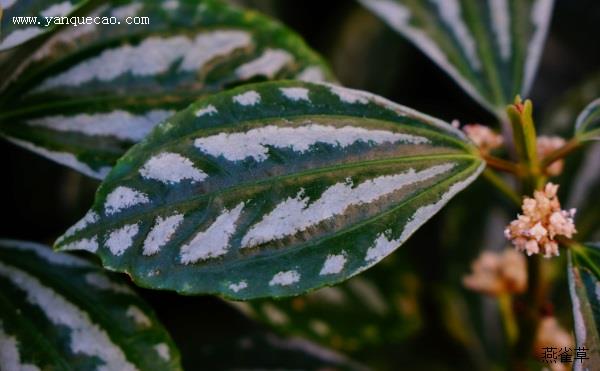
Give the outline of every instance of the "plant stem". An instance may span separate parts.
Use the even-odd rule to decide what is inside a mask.
[[[559,148],[542,159],[541,164],[542,169],[545,169],[553,163],[558,160],[563,158],[567,156],[579,148],[582,144],[578,138],[574,137],[563,145],[563,146]]]
[[[509,198],[516,206],[520,206],[521,202],[521,199],[515,191],[498,175],[494,172],[489,169],[485,169],[483,173],[484,178],[503,194]]]
[[[510,173],[517,175],[521,173],[521,171],[516,163],[502,159],[497,157],[491,156],[487,154],[483,154],[483,157],[489,167],[505,172]]]
[[[528,289],[525,295],[519,298],[521,312],[517,314],[519,331],[519,336],[513,351],[512,369],[517,370],[524,370],[528,369],[525,365],[530,358],[534,349],[535,342],[541,316],[541,312],[546,296],[547,285],[540,255],[535,255],[528,258]]]
[[[574,250],[578,250],[580,251],[584,249],[584,246],[580,243],[572,239],[562,236],[557,236],[557,239],[560,244],[565,247]]]
[[[503,294],[498,297],[498,301],[500,312],[502,316],[503,321],[503,326],[505,333],[506,337],[510,347],[514,346],[514,345],[518,338],[519,334],[519,330],[517,324],[516,319],[514,315],[512,303],[512,298],[510,294]]]

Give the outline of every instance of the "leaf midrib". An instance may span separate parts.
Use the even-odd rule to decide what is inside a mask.
[[[375,215],[351,226],[343,229],[332,235],[327,235],[310,242],[306,242],[295,246],[293,250],[285,249],[273,249],[269,250],[269,254],[258,254],[251,257],[252,261],[261,261],[280,257],[297,251],[310,245],[314,245],[316,241],[322,241],[333,237],[337,237],[350,232],[367,224],[373,222],[382,217],[397,211],[408,203],[416,200],[423,196],[431,187],[414,193],[412,197],[406,199],[396,206],[384,212]],[[433,185],[432,187],[450,183],[454,184],[456,179],[463,176],[466,173],[473,172],[479,165],[475,162],[473,165],[454,175]],[[132,274],[128,264],[116,271],[122,271],[130,275],[135,283],[143,287],[156,288],[156,286],[144,281],[143,277]],[[197,266],[189,269],[201,269],[205,273],[210,273],[223,270],[223,265],[206,264],[201,267]],[[338,280],[313,287],[310,291],[313,291],[325,286],[330,286],[348,279],[362,272],[362,270],[357,270],[352,274],[342,277]],[[238,259],[226,262],[227,269],[234,269],[249,262],[245,259]],[[218,295],[225,298],[234,299],[239,299],[239,297],[214,289],[202,293]],[[162,289],[174,290],[179,293],[188,294],[181,286],[171,284],[167,286],[163,286]],[[107,254],[98,253],[104,265],[114,258]],[[269,295],[263,295],[255,298],[265,297]]]
[[[364,167],[371,165],[381,165],[414,161],[441,160],[458,160],[462,159],[469,160],[478,160],[477,157],[465,154],[456,154],[452,155],[448,154],[438,155],[432,155],[408,156],[400,158],[366,161],[359,163],[354,163],[331,166],[315,169],[311,169],[291,174],[287,174],[268,178],[252,182],[247,182],[228,188],[188,198],[175,203],[167,204],[152,208],[149,212],[141,212],[121,218],[117,218],[110,220],[105,220],[102,226],[100,222],[90,226],[84,230],[87,233],[79,232],[64,240],[60,245],[64,245],[72,241],[92,236],[109,229],[111,226],[127,224],[132,221],[139,221],[148,217],[154,217],[161,214],[165,210],[177,209],[178,205],[194,203],[195,204],[203,200],[228,193],[234,193],[241,189],[247,189],[262,185],[286,180],[291,178],[304,177],[329,172],[333,170],[340,170]]]

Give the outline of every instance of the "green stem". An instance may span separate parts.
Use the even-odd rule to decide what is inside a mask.
[[[522,312],[518,313],[517,320],[519,331],[518,339],[513,348],[512,370],[527,370],[526,364],[532,355],[541,316],[542,309],[545,302],[547,286],[541,259],[540,255],[535,255],[528,258],[528,290],[520,299]]]
[[[490,169],[485,169],[483,173],[484,178],[497,189],[508,198],[517,206],[521,206],[521,199],[518,195],[503,179]]]
[[[505,335],[510,347],[514,346],[514,345],[518,338],[519,331],[516,319],[514,313],[512,303],[512,299],[510,294],[503,294],[498,297],[498,302],[500,311],[503,321],[503,326],[505,333]]]

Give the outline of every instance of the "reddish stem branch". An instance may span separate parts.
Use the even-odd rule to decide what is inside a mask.
[[[581,146],[581,142],[577,139],[573,138],[566,143],[561,147],[551,153],[542,159],[541,164],[541,168],[545,169],[556,161],[561,159],[567,156],[576,150]]]
[[[496,157],[485,154],[484,153],[483,157],[489,167],[497,170],[517,175],[521,174],[518,164]]]

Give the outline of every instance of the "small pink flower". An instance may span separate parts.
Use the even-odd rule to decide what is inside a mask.
[[[537,153],[540,160],[544,159],[546,157],[551,153],[564,146],[565,142],[564,138],[553,136],[555,137],[541,136],[537,138]],[[557,176],[561,174],[564,166],[564,160],[561,159],[553,162],[547,169],[548,175],[553,176]]]
[[[564,236],[570,239],[576,231],[573,218],[575,214],[575,208],[568,211],[562,209],[559,201],[557,197],[558,185],[547,183],[543,191],[534,191],[534,198],[530,198],[526,197],[523,201],[522,208],[523,214],[517,216],[517,219],[512,221],[507,227],[504,232],[506,238],[512,241],[513,245],[520,251],[524,251],[528,256],[539,253],[543,253],[545,257],[559,256],[558,244],[555,240],[557,236]]]
[[[525,291],[527,287],[527,277],[526,262],[523,255],[513,250],[508,249],[500,253],[485,251],[472,263],[472,273],[463,278],[463,283],[465,287],[471,290],[494,296],[506,293],[521,293]]]
[[[503,144],[503,137],[495,132],[489,128],[485,126],[477,124],[469,124],[462,127],[462,129],[465,133],[475,144],[479,148],[481,152],[488,153],[493,150],[502,146]]]
[[[574,341],[572,335],[560,325],[556,318],[557,317],[549,316],[541,319],[536,334],[534,345],[534,351],[535,353],[541,361],[549,361],[544,358],[544,348],[555,348],[557,352],[568,350],[571,354],[574,346]],[[571,369],[571,365],[559,362],[552,362],[547,364],[552,371],[566,371]]]

